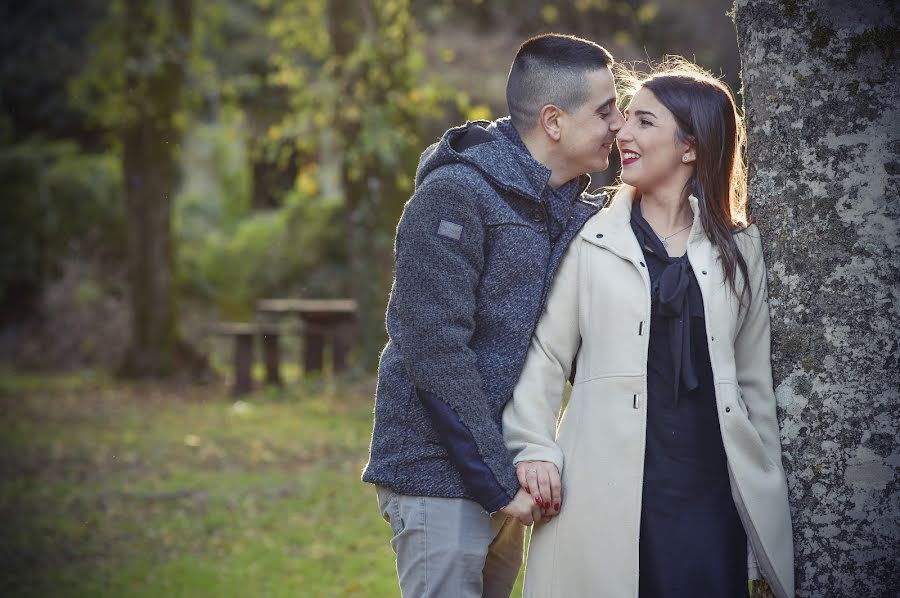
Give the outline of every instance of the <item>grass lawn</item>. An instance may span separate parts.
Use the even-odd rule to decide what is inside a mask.
[[[293,381],[284,392],[262,391],[236,402],[223,387],[122,383],[94,373],[39,376],[0,370],[0,519],[0,595],[22,597],[293,596],[398,596],[388,526],[378,516],[373,488],[359,481],[371,430],[372,382]]]

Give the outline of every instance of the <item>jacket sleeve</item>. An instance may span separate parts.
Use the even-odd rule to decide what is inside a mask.
[[[533,335],[523,372],[515,388],[512,399],[505,408],[503,416],[504,437],[507,445],[514,455],[514,462],[536,460],[553,462],[562,473],[563,465],[563,454],[556,442],[557,423],[566,381],[581,342],[578,307],[578,265],[582,242],[576,237],[564,257],[550,291],[544,312]]]
[[[749,304],[744,307],[746,311],[742,317],[735,340],[734,349],[737,381],[750,421],[759,434],[768,456],[772,462],[781,466],[781,446],[771,365],[771,334],[765,265],[760,234],[755,225],[740,234],[745,237],[741,249],[748,266],[749,283],[752,294]]]
[[[397,322],[397,345],[408,373],[442,443],[460,473],[469,494],[488,512],[495,512],[510,503],[519,487],[513,464],[491,412],[480,375],[476,356],[469,344],[475,329],[476,294],[484,264],[485,233],[474,192],[445,177],[426,180],[407,204],[398,226],[396,241],[396,269],[392,300]]]

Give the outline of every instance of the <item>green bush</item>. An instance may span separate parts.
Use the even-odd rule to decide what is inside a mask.
[[[124,213],[121,169],[117,158],[110,154],[84,154],[74,141],[48,141],[35,139],[0,147],[0,243],[0,304],[8,303],[14,290],[24,288],[38,289],[54,274],[61,260],[75,249],[108,255],[121,255],[124,250]]]
[[[334,222],[339,204],[338,200],[319,197],[296,186],[282,199],[280,207],[263,211],[252,209],[250,168],[239,114],[226,112],[222,120],[214,124],[198,126],[186,136],[182,160],[185,176],[182,190],[175,202],[174,216],[177,253],[176,266],[179,288],[189,295],[212,302],[228,317],[248,317],[256,299],[269,295],[301,293],[318,271],[318,286],[334,284],[321,278],[339,237]]]

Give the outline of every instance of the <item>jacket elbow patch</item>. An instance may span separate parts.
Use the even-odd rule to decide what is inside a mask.
[[[506,492],[482,458],[473,434],[452,407],[433,393],[416,387],[417,395],[426,409],[444,447],[460,473],[464,484],[475,500],[489,511],[495,511],[505,506],[508,499]],[[497,506],[503,500],[507,501]]]

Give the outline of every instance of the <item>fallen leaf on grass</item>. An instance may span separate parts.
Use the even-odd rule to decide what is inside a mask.
[[[239,400],[234,402],[231,408],[232,413],[236,415],[245,415],[249,413],[252,409],[252,405],[244,400]]]

